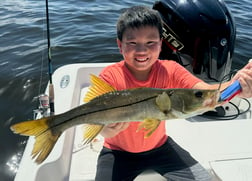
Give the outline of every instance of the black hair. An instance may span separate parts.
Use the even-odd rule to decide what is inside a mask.
[[[126,9],[126,11],[122,13],[118,20],[117,25],[117,37],[119,40],[123,40],[122,39],[123,34],[127,28],[138,28],[142,27],[147,26],[157,27],[158,30],[160,35],[160,38],[162,38],[162,21],[161,17],[157,11],[144,6],[133,6],[133,7]]]

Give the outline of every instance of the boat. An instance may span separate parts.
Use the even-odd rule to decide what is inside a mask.
[[[252,177],[252,136],[251,132],[252,128],[252,110],[250,106],[252,99],[243,99],[236,97],[221,107],[225,114],[228,120],[213,118],[209,118],[202,116],[197,116],[187,119],[172,120],[166,121],[167,133],[170,136],[180,145],[191,153],[193,157],[201,163],[213,176],[214,180],[231,181],[250,181]],[[82,141],[82,137],[83,125],[78,125],[67,130],[62,134],[49,156],[42,164],[36,164],[30,155],[33,147],[34,141],[34,137],[29,137],[17,173],[15,177],[15,181],[89,181],[94,180],[96,169],[96,163],[98,155],[103,143],[103,138],[99,136],[90,144],[84,145]],[[55,114],[62,113],[83,103],[83,98],[88,89],[90,74],[98,75],[101,69],[113,63],[80,63],[65,65],[59,68],[53,73],[52,78],[55,94],[54,100],[55,108]],[[161,181],[165,179],[150,169],[136,177],[135,181]],[[48,94],[49,85],[44,94]],[[232,115],[236,115],[235,119],[231,119]],[[237,115],[237,107],[240,111]]]

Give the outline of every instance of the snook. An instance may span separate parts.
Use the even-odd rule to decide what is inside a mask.
[[[102,129],[104,125],[119,122],[124,122],[141,121],[139,129],[145,128],[146,132],[146,137],[148,137],[155,131],[159,124],[160,120],[164,120],[180,118],[187,118],[211,110],[218,105],[219,91],[217,90],[174,89],[139,88],[127,90],[117,91],[112,87],[94,75],[91,79],[92,86],[91,86],[86,98],[89,102],[66,112],[62,114],[30,121],[21,122],[11,126],[12,131],[19,134],[29,136],[35,136],[36,141],[33,148],[32,155],[36,162],[40,163],[44,161],[50,153],[61,134],[67,129],[73,126],[81,124],[88,124],[87,130],[84,134],[84,138],[87,144],[88,143],[93,140]]]

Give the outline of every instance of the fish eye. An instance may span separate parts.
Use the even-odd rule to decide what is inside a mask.
[[[195,91],[195,96],[198,98],[202,98],[203,94],[203,92],[201,91],[197,91],[196,93]]]

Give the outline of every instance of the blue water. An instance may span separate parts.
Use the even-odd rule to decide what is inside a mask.
[[[33,98],[43,92],[48,79],[47,68],[47,47],[45,13],[45,2],[36,0],[0,0],[0,61],[0,111],[1,115],[0,128],[0,172],[1,180],[13,180],[18,167],[27,138],[13,134],[9,129],[10,125],[17,122],[33,118],[33,109],[37,109],[37,101]],[[89,62],[108,62],[121,60],[116,44],[116,35],[115,24],[119,15],[123,9],[136,4],[134,1],[128,0],[124,1],[112,0],[69,0],[65,1],[59,0],[53,0],[49,2],[52,55],[53,69],[69,63]],[[233,14],[237,25],[237,38],[234,58],[233,63],[233,68],[241,68],[252,56],[251,50],[252,44],[252,0],[227,0],[225,1]],[[136,3],[149,6],[155,1],[140,0]]]

